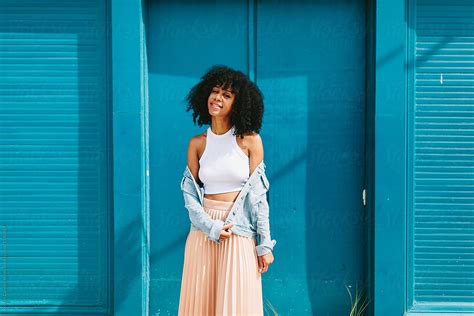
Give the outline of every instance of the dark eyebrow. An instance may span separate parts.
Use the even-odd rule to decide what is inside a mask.
[[[223,90],[226,91],[230,93],[235,94],[231,91],[233,90],[225,89]],[[215,89],[218,89],[218,87],[213,87],[213,91]]]

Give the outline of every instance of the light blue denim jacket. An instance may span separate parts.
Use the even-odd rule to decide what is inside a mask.
[[[186,166],[181,183],[181,189],[183,192],[185,207],[188,211],[191,224],[191,230],[200,230],[205,233],[208,239],[220,245],[219,236],[224,224],[234,223],[231,229],[234,234],[255,238],[259,235],[259,242],[256,248],[259,257],[273,250],[276,240],[271,239],[269,220],[269,207],[267,199],[267,192],[269,188],[269,183],[265,173],[265,162],[262,160],[245,183],[233,205],[225,221],[211,218],[204,210],[203,206],[204,188],[198,185],[191,172],[188,166]]]

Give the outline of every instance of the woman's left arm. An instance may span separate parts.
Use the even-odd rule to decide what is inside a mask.
[[[269,222],[269,207],[266,198],[266,193],[259,205],[257,223],[257,232],[260,236],[260,243],[257,247],[258,263],[260,272],[265,272],[268,270],[268,266],[273,262],[274,258],[272,253],[273,247],[276,243],[276,240],[271,240]],[[255,133],[249,137],[248,146],[250,157],[250,175],[264,158],[263,142],[259,134]]]

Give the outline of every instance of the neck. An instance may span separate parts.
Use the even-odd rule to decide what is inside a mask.
[[[225,120],[219,119],[213,117],[212,120],[211,124],[211,128],[213,133],[219,135],[223,134],[230,130],[230,129],[232,126],[232,125],[229,119]]]

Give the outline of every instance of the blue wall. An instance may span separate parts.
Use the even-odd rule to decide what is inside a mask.
[[[474,0],[416,0],[404,2],[381,1],[300,1],[296,3],[274,1],[211,3],[115,0],[108,2],[82,3],[70,8],[50,1],[37,8],[5,0],[0,35],[0,142],[1,156],[0,225],[3,314],[77,312],[92,315],[171,315],[177,312],[185,239],[190,225],[179,188],[189,138],[207,128],[192,125],[191,113],[185,113],[184,96],[211,65],[223,63],[246,72],[262,89],[266,101],[262,137],[271,189],[269,193],[272,234],[278,242],[274,252],[275,262],[264,276],[264,303],[270,302],[281,315],[348,315],[350,301],[344,285],[369,289],[370,315],[451,315],[471,313],[474,299],[472,195],[473,189],[472,78]],[[50,167],[64,168],[77,167],[76,183],[55,182],[62,178]],[[48,149],[38,154],[34,147],[46,141],[55,146],[55,158]],[[73,271],[55,257],[64,255],[75,262]],[[55,48],[34,44],[48,35]],[[70,218],[58,218],[54,210],[62,207]],[[367,188],[367,207],[362,206],[362,189]],[[23,168],[34,162],[35,166],[27,178]],[[36,289],[22,296],[23,287]],[[48,19],[38,17],[47,8]],[[54,62],[61,53],[68,58]]]

